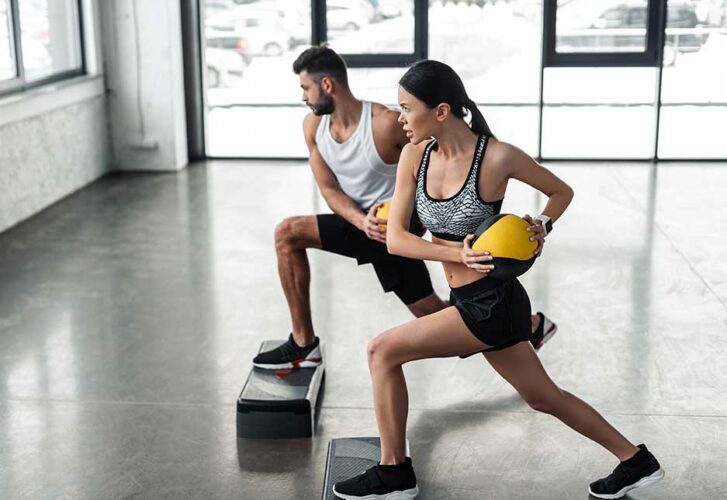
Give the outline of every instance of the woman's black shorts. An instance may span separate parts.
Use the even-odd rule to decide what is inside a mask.
[[[316,216],[323,250],[356,259],[359,265],[371,263],[385,292],[393,291],[405,305],[409,305],[433,294],[433,289],[429,273],[423,261],[389,254],[386,245],[368,238],[364,233],[337,214],[320,214]]]
[[[526,291],[517,279],[504,281],[489,277],[485,277],[479,280],[464,286],[450,289],[450,304],[456,307],[468,328],[478,339],[492,347],[481,351],[485,352],[501,350],[512,346],[520,342],[531,340],[531,305]]]

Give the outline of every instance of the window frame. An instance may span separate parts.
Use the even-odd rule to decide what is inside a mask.
[[[410,53],[369,54],[363,53],[340,53],[349,68],[381,68],[406,67],[417,61],[428,57],[428,0],[413,0],[414,12],[414,50]],[[328,41],[327,20],[327,0],[311,0],[312,25],[311,41],[314,46]]]
[[[594,52],[560,53],[556,51],[557,33],[557,0],[543,0],[543,67],[655,67],[661,64],[665,18],[662,14],[662,5],[666,0],[647,0],[646,46],[644,52]]]
[[[13,53],[15,57],[16,77],[0,82],[0,97],[12,94],[19,93],[75,77],[87,75],[87,67],[85,43],[83,0],[74,0],[75,9],[78,17],[78,38],[80,57],[80,67],[73,69],[54,73],[46,77],[31,81],[27,81],[23,62],[21,25],[20,20],[19,0],[8,0],[10,16],[10,27]]]
[[[634,60],[623,53],[558,54],[554,61],[555,43],[555,20],[556,0],[542,0],[542,26],[540,80],[540,95],[535,103],[525,103],[477,102],[478,106],[536,106],[539,114],[536,160],[541,161],[586,162],[678,162],[689,161],[701,163],[724,162],[726,158],[661,158],[659,152],[662,108],[695,103],[662,103],[661,96],[663,69],[664,49],[667,38],[667,17],[669,12],[667,0],[648,0],[650,40],[656,52],[654,61],[644,57]],[[581,106],[589,103],[545,103],[543,94],[545,69],[549,67],[587,67],[591,66],[614,67],[657,67],[656,99],[653,105],[655,114],[654,149],[651,158],[561,157],[542,157],[543,125],[543,111],[546,106]],[[206,103],[206,89],[203,84],[204,44],[202,33],[204,21],[200,12],[202,0],[181,0],[190,19],[186,30],[194,36],[184,37],[189,45],[184,48],[185,65],[189,70],[185,77],[188,103],[188,133],[197,159],[240,159],[270,161],[281,160],[305,160],[308,156],[222,156],[210,155],[206,150],[208,127],[208,109]],[[415,10],[415,23],[425,23],[414,35],[424,47],[424,55],[406,53],[405,58],[396,60],[401,55],[373,54],[344,54],[345,58],[350,67],[363,68],[381,68],[406,66],[411,57],[427,57],[428,33],[428,0],[415,0],[415,9],[424,7],[423,12]],[[326,0],[311,0],[311,45],[326,42]],[[303,104],[254,103],[241,105],[245,107],[284,107],[297,108]],[[727,106],[727,103],[699,103],[698,106]],[[635,54],[641,57],[647,52]],[[655,21],[657,29],[653,30]]]

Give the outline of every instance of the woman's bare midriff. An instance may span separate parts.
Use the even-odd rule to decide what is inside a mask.
[[[463,286],[486,277],[486,274],[474,270],[461,263],[442,262],[446,278],[448,283],[451,288],[455,288]],[[463,246],[462,242],[451,241],[445,240],[432,236],[432,243],[450,247],[460,248]],[[483,264],[489,264],[488,260],[483,262]]]

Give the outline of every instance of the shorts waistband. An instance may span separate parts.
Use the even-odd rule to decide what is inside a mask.
[[[452,293],[457,297],[462,298],[468,298],[481,293],[484,292],[496,289],[512,280],[503,280],[487,276],[468,284],[458,287],[450,288]]]

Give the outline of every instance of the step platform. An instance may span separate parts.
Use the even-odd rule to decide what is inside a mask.
[[[324,376],[324,363],[314,368],[300,368],[281,370],[265,370],[253,367],[244,385],[237,402],[237,437],[242,438],[276,439],[311,437],[315,430],[316,416],[321,394]],[[282,344],[285,340],[262,341],[259,352],[270,350]]]
[[[359,437],[355,438],[343,438],[330,440],[323,487],[322,500],[335,500],[339,498],[333,493],[333,486],[338,482],[348,479],[361,473],[367,469],[377,464],[380,458],[380,437]],[[410,456],[409,441],[406,440],[406,456]]]

